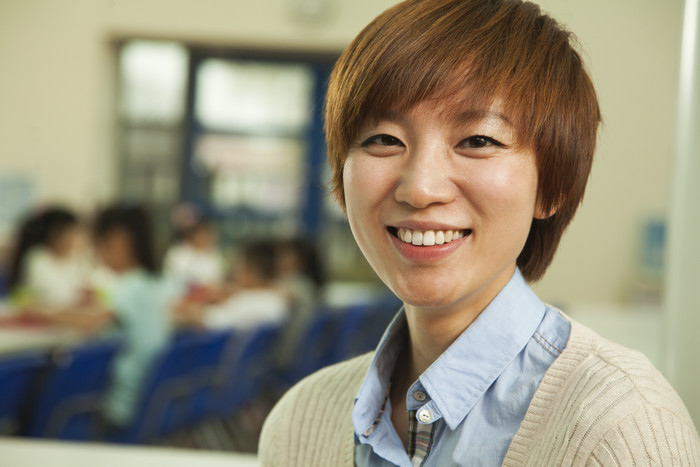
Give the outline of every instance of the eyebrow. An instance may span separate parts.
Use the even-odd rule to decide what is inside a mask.
[[[510,126],[513,126],[512,122],[502,113],[489,110],[468,110],[470,111],[461,112],[456,115],[457,119],[464,122],[470,122],[477,121],[489,118],[499,119],[503,121]]]
[[[502,113],[490,110],[476,109],[457,113],[455,116],[456,120],[466,123],[470,123],[475,121],[479,121],[490,118],[501,120],[509,126],[513,126],[512,122]],[[406,114],[393,111],[389,111],[376,120],[385,120],[402,124],[407,122]]]

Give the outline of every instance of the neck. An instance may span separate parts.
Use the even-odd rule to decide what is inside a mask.
[[[514,264],[472,295],[446,307],[437,308],[421,307],[405,304],[405,310],[409,332],[409,337],[403,363],[411,382],[415,381],[477,318],[509,281],[515,269]]]

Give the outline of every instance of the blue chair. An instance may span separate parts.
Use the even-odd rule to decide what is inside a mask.
[[[185,428],[191,427],[198,422],[201,418],[196,401],[200,398],[207,388],[215,384],[219,376],[221,362],[223,358],[224,350],[233,338],[232,330],[217,330],[215,331],[204,331],[205,334],[199,336],[201,340],[195,349],[196,359],[190,367],[185,376],[186,382],[178,383],[182,391],[178,399],[171,404],[171,410],[167,410],[163,415],[163,419],[159,430],[158,437],[163,437]]]
[[[75,348],[55,350],[51,358],[51,366],[41,382],[42,388],[37,397],[25,435],[30,437],[53,438],[71,440],[93,440],[98,438],[102,398],[109,381],[111,362],[121,346],[121,341],[114,339],[92,342]]]
[[[332,351],[332,362],[335,363],[351,358],[371,350],[371,348],[366,348],[370,345],[366,335],[370,331],[371,323],[371,315],[372,307],[368,304],[361,304],[348,307],[347,309],[336,312],[342,314],[343,317],[340,323],[337,339]]]
[[[221,360],[217,377],[215,384],[211,385],[201,399],[196,410],[198,420],[210,418],[227,418],[233,415],[236,411],[256,398],[267,388],[271,378],[275,377],[274,362],[275,350],[281,334],[281,328],[276,325],[269,325],[247,332],[238,333],[229,343]]]
[[[207,373],[213,379],[219,357],[229,337],[229,332],[217,332],[200,331],[196,332],[183,332],[178,334],[155,362],[142,390],[136,412],[137,416],[128,426],[107,436],[107,440],[118,443],[141,444],[153,442],[189,425],[193,398],[196,391]]]
[[[377,346],[386,329],[403,304],[395,295],[389,293],[372,304],[366,311],[365,318],[355,340],[348,351],[348,357],[350,357],[374,350]]]
[[[283,372],[280,376],[284,386],[290,386],[310,374],[319,369],[335,362],[336,344],[344,315],[327,308],[320,308],[311,320],[297,346],[294,358],[291,366]]]
[[[34,395],[41,372],[45,370],[47,365],[47,357],[43,353],[34,352],[5,356],[0,359],[0,436],[10,436],[19,434],[26,418],[28,409]]]

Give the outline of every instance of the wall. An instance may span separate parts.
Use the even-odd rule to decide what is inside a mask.
[[[326,0],[332,9],[323,25],[294,20],[289,9],[300,0],[259,0],[254,2],[227,0],[150,0],[146,2],[135,0],[2,0],[0,8],[0,173],[25,173],[36,179],[39,199],[60,199],[85,207],[109,196],[114,189],[113,150],[113,38],[140,36],[257,47],[341,50],[365,23],[393,1],[389,0]],[[681,1],[629,0],[545,0],[542,7],[571,27],[582,42],[600,96],[605,122],[586,200],[567,235],[547,277],[536,287],[543,298],[556,303],[621,301],[635,277],[635,240],[639,223],[649,214],[667,214],[671,154],[674,146],[674,106],[676,101],[682,10]]]
[[[625,300],[635,279],[639,229],[647,216],[666,216],[669,196],[669,183],[675,136],[675,115],[682,21],[682,1],[657,2],[653,0],[579,1],[546,0],[540,4],[575,32],[581,42],[595,82],[604,119],[593,169],[584,201],[571,227],[565,236],[553,264],[538,290],[542,296],[556,303],[618,301]]]
[[[700,327],[700,283],[698,272],[700,261],[700,183],[700,134],[697,130],[700,126],[700,0],[686,0],[685,23],[683,27],[683,46],[680,87],[678,106],[678,130],[670,218],[670,245],[668,257],[667,293],[665,303],[668,320],[667,332],[669,377],[688,407],[696,425],[700,427],[700,374],[698,363],[697,331]]]

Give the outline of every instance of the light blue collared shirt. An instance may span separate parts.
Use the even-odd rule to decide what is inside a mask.
[[[431,447],[421,466],[429,467],[464,466],[500,466],[514,436],[523,420],[531,400],[545,373],[567,344],[570,332],[570,323],[557,311],[541,302],[516,268],[513,277],[482,313],[428,369],[413,383],[406,396],[407,410],[416,410],[427,423],[436,423]],[[355,401],[353,420],[355,431],[355,465],[360,466],[413,466],[391,422],[391,403],[386,397],[397,356],[405,344],[407,329],[405,314],[402,310],[390,324],[375,353],[373,361]],[[385,412],[375,425],[382,406]]]

